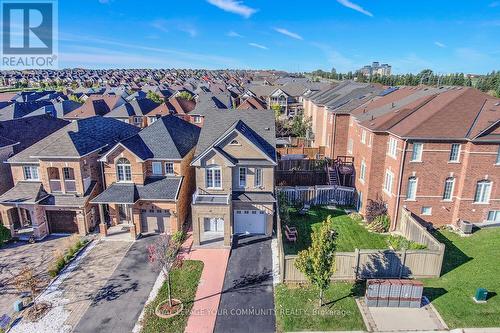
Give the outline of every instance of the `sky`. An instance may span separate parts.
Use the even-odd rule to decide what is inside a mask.
[[[500,69],[500,0],[312,0],[306,1],[248,0],[58,0],[59,34],[59,67],[110,68],[143,68],[274,69],[299,72],[321,69],[329,71],[334,67],[338,72],[353,71],[373,61],[392,64],[394,73],[418,72],[428,67],[438,73],[464,72],[480,74]]]

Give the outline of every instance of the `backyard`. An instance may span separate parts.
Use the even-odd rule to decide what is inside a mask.
[[[171,273],[171,277],[172,297],[181,300],[183,303],[184,307],[180,314],[168,319],[163,319],[155,315],[155,307],[162,301],[167,299],[167,284],[165,283],[161,288],[155,300],[147,305],[143,321],[142,333],[153,332],[184,332],[193,303],[200,279],[203,268],[203,262],[191,260],[184,260],[181,267],[173,269]]]
[[[365,330],[365,326],[361,315],[355,301],[354,296],[358,296],[363,294],[363,285],[344,282],[334,282],[325,293],[325,305],[319,308],[318,297],[318,292],[314,287],[305,285],[295,286],[288,286],[284,284],[278,285],[275,290],[276,316],[278,332],[291,331],[301,331],[305,330],[318,331],[351,330]]]
[[[461,237],[449,231],[439,231],[434,235],[438,240],[446,245],[446,249],[442,271],[441,278],[424,280],[425,286],[424,295],[428,296],[450,328],[473,327],[500,327],[500,297],[496,294],[500,292],[500,228],[492,228],[478,231],[469,237]],[[486,288],[489,292],[489,298],[487,304],[477,304],[471,299],[478,287]]]
[[[387,240],[388,236],[370,232],[361,224],[351,218],[342,210],[334,210],[323,207],[316,206],[311,208],[305,215],[300,215],[295,207],[290,209],[290,221],[287,226],[296,228],[298,232],[297,242],[292,242],[288,241],[284,235],[283,241],[284,251],[285,255],[291,255],[296,254],[300,251],[308,248],[311,242],[311,232],[318,226],[330,215],[333,217],[333,221],[334,227],[338,233],[337,246],[337,251],[342,252],[353,252],[356,248],[361,249],[388,249]],[[283,223],[283,236],[285,233]]]

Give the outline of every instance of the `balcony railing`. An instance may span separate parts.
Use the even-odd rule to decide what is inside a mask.
[[[192,202],[194,204],[229,204],[231,198],[231,194],[209,194],[205,193],[201,194],[198,189],[193,195]]]
[[[57,192],[62,192],[61,181],[60,179],[49,179],[50,189],[50,190],[52,193]]]
[[[65,191],[68,192],[76,192],[76,181],[74,180],[64,180],[65,186]]]

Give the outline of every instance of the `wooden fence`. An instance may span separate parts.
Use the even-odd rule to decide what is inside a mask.
[[[404,212],[408,214],[402,214],[401,224],[405,234],[427,245],[429,249],[421,250],[405,250],[401,251],[385,250],[361,250],[357,249],[353,252],[336,252],[335,257],[335,272],[331,280],[353,280],[371,278],[431,278],[440,276],[445,249],[444,244],[440,243],[423,227],[413,218],[409,212]],[[291,283],[299,283],[307,281],[305,277],[295,266],[296,255],[284,255],[282,242],[280,240],[279,244],[280,268],[280,277],[282,282]],[[278,228],[282,227],[279,222]],[[282,236],[280,231],[278,236]]]
[[[293,155],[306,155],[308,159],[312,159],[321,158],[325,156],[325,148],[326,147],[322,146],[317,148],[297,147],[291,147],[277,148],[277,151],[281,156],[286,155],[292,154]]]
[[[337,186],[324,185],[326,186],[307,186],[285,187],[276,186],[276,191],[279,196],[282,192],[283,193],[289,205],[303,204],[316,205],[322,205],[335,204],[345,206],[352,206],[355,202],[355,192],[354,188]]]

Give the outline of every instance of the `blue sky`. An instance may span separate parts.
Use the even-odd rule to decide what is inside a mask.
[[[500,0],[397,0],[311,0],[307,1],[215,0],[141,0],[59,0],[59,67],[113,68],[225,68],[280,69],[291,71],[329,70],[333,67],[342,72],[356,69],[375,60],[391,64],[395,73],[417,72],[427,67],[441,73],[457,72],[482,73],[500,69]]]

